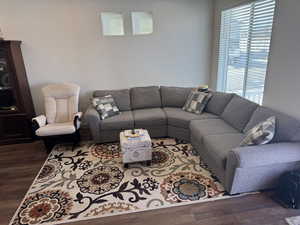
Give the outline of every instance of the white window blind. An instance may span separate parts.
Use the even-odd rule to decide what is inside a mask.
[[[218,89],[222,91],[235,93],[257,103],[261,104],[263,97],[265,79],[268,61],[269,51],[272,32],[273,19],[275,6],[275,0],[260,0],[246,5],[223,11],[222,16],[219,51],[218,72]]]

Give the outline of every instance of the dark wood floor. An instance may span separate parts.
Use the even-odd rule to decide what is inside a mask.
[[[95,224],[108,225],[118,224],[127,225],[195,225],[236,225],[240,224],[247,225],[285,225],[284,217],[300,215],[300,210],[295,210],[285,209],[273,201],[268,197],[271,193],[263,193],[231,199],[205,203],[155,210],[144,212],[103,218],[73,223],[68,223],[74,225],[91,225]],[[5,146],[0,146],[0,224],[7,224],[20,203],[47,156],[43,149],[42,143],[38,142],[33,143]]]

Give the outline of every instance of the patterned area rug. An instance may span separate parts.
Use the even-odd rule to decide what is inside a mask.
[[[82,145],[73,150],[70,146],[56,146],[49,156],[11,221],[12,225],[31,224],[56,224],[120,214],[181,205],[226,198],[230,197],[225,192],[222,186],[201,161],[199,156],[195,155],[190,144],[183,143],[172,139],[154,139],[153,144],[153,158],[151,167],[140,164],[131,165],[128,169],[124,169],[119,144],[103,144],[99,145],[89,144]]]
[[[290,225],[300,225],[300,216],[294,216],[296,217],[292,217],[286,218],[286,222]]]

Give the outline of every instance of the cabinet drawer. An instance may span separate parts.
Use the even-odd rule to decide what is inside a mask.
[[[1,117],[0,120],[0,140],[10,139],[23,138],[31,138],[31,125],[29,121],[26,117],[22,116],[10,116],[8,117]]]

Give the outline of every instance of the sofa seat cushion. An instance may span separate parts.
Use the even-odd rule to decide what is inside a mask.
[[[66,122],[64,123],[57,123],[47,124],[46,126],[40,127],[40,128],[36,130],[36,135],[41,137],[48,136],[65,135],[74,133],[76,130],[74,125],[73,122]]]
[[[244,134],[240,133],[229,133],[225,134],[213,135],[204,136],[203,139],[203,145],[205,148],[208,154],[213,158],[215,163],[217,167],[225,169],[226,167],[226,161],[228,153],[233,149],[239,146],[240,143],[244,137]]]
[[[147,109],[142,109],[134,110],[133,113],[134,120],[135,124],[135,128],[140,128],[158,126],[165,125],[167,124],[167,120],[166,116],[164,112],[161,108],[149,108]]]
[[[97,90],[93,92],[93,97],[103,97],[109,95],[111,95],[116,103],[120,111],[126,111],[131,110],[130,99],[130,94],[129,89],[122,89],[118,90]]]
[[[210,113],[203,113],[199,115],[185,111],[180,108],[170,108],[168,107],[163,109],[165,112],[167,116],[168,125],[171,125],[177,127],[184,128],[188,129],[191,120],[197,120],[206,119],[219,118],[215,115]]]
[[[190,131],[192,136],[196,139],[198,143],[202,143],[202,138],[205,136],[210,135],[214,135],[230,133],[239,133],[236,129],[232,127],[224,121],[221,119],[207,119],[203,120],[192,120],[190,124]]]
[[[222,120],[223,119],[232,126],[241,132],[242,132],[249,121],[253,113],[259,105],[235,94],[231,100],[226,107],[224,111],[221,115]]]
[[[103,130],[119,130],[130,129],[134,128],[134,120],[133,116],[132,111],[124,111],[119,114],[108,118],[100,121],[100,129]]]
[[[161,103],[161,99],[160,90],[158,86],[149,86],[147,87],[137,87],[130,89],[131,105],[132,109],[136,109],[153,108],[157,108],[162,106]]]

